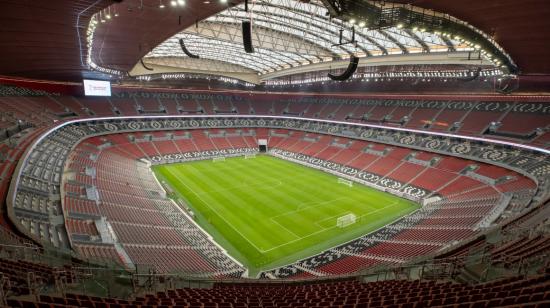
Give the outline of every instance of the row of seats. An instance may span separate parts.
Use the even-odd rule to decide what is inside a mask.
[[[517,276],[493,282],[471,285],[446,282],[411,280],[392,280],[364,283],[356,279],[351,279],[322,282],[278,284],[262,283],[217,283],[211,288],[188,288],[171,290],[128,299],[103,298],[69,293],[64,297],[40,296],[37,302],[12,299],[7,302],[11,307],[111,307],[116,308],[159,307],[221,307],[286,307],[339,307],[343,308],[366,307],[450,307],[464,308],[508,306],[524,306],[528,304],[532,307],[546,307],[550,301],[550,286],[548,273],[532,277]]]
[[[292,287],[279,292],[275,286],[218,285],[213,289],[206,290],[186,289],[156,294],[130,301],[70,295],[66,298],[44,297],[32,302],[10,300],[9,305],[15,307],[61,307],[68,306],[110,307],[169,306],[173,305],[206,307],[255,306],[331,306],[351,307],[369,305],[401,306],[442,305],[466,307],[480,307],[533,304],[543,306],[549,302],[547,274],[529,279],[519,277],[496,283],[472,286],[452,285],[430,287],[397,283],[367,285],[368,292],[360,288],[363,299],[353,291],[359,287],[331,288],[325,292],[324,284],[311,283],[311,300]],[[462,175],[458,179],[435,191],[446,198],[428,217],[413,217],[404,224],[386,232],[388,237],[378,234],[369,243],[370,250],[342,250],[347,257],[319,265],[311,272],[324,273],[347,273],[352,269],[364,268],[385,262],[380,257],[398,262],[401,255],[429,252],[441,242],[447,242],[456,237],[465,239],[474,233],[466,227],[474,223],[474,218],[487,214],[487,202],[494,202],[499,192],[511,192],[533,189],[533,182],[523,177],[491,187]],[[79,174],[71,183],[81,188],[64,198],[65,208],[72,208],[74,215],[65,220],[65,225],[75,234],[96,235],[95,219],[102,216],[102,204],[88,199],[86,188],[93,185],[105,189],[103,196],[114,194],[125,199],[134,194],[138,197],[112,203],[126,203],[149,198],[156,203],[138,203],[134,208],[164,208],[168,206],[156,196],[145,195],[142,188],[155,190],[155,184],[150,181],[136,183],[135,164],[136,158],[176,151],[183,153],[190,150],[233,148],[254,144],[254,137],[211,137],[199,131],[193,133],[192,140],[155,140],[151,142],[128,142],[124,135],[120,136],[125,142],[116,142],[107,151],[119,156],[113,165],[109,159],[101,160],[94,159],[92,153],[98,154],[97,146],[105,143],[105,139],[97,138],[79,146],[81,152],[70,163],[71,169]],[[384,154],[385,146],[374,144],[370,153],[356,153],[364,148],[357,143],[342,148],[329,143],[346,144],[346,140],[324,140],[325,135],[313,142],[295,138],[284,138],[259,130],[257,136],[269,138],[274,144],[284,139],[286,148],[297,149],[326,160],[365,168],[366,162],[384,161],[384,165],[380,170],[401,181],[412,181],[411,174],[399,174],[400,168],[416,165],[419,171],[437,169],[456,174],[464,169],[462,160],[445,157],[435,165],[426,166],[412,163],[408,156],[392,151]],[[212,271],[212,259],[224,258],[218,254],[205,255],[186,247],[151,246],[140,242],[123,244],[129,255],[146,263],[162,264],[162,271],[193,270]],[[57,159],[41,154],[32,165],[23,181],[31,199],[20,198],[20,208],[35,213],[52,213],[50,200],[37,197],[43,192],[55,192],[44,180],[54,180],[59,171],[44,165],[56,165]],[[272,102],[254,108],[252,102],[224,102],[223,110],[234,108],[240,112],[247,109],[277,114],[292,112],[339,118],[351,113],[362,113],[361,106],[353,107],[342,104],[333,113],[331,105],[306,102],[280,103]],[[508,262],[546,253],[548,249],[548,236],[527,236],[493,247],[494,262]],[[28,287],[22,278],[31,269],[47,283],[51,281],[52,268],[26,262],[0,259],[1,273],[15,282],[12,290],[14,294],[27,294]],[[19,104],[7,103],[9,116],[24,117],[42,127],[58,117],[55,113],[68,112],[58,103],[45,96],[47,108],[35,114],[48,113],[45,117],[31,115],[34,107],[19,110]],[[82,255],[103,259],[118,259],[122,264],[125,259],[112,244],[90,242],[76,242],[73,247]],[[126,108],[133,100],[112,99],[93,107],[104,115],[112,113],[110,106],[120,106],[131,112],[135,110],[155,111],[155,100],[149,100],[141,106]],[[183,107],[191,111],[195,107],[205,105],[207,113],[216,113],[213,100],[176,102],[166,109],[180,114]],[[83,102],[75,98],[59,98],[80,116],[90,116],[89,107],[95,99]],[[408,107],[395,107],[390,113],[394,115],[407,114]],[[8,164],[0,164],[6,170],[15,168],[16,159],[12,154]],[[84,166],[95,166],[99,176],[87,175]],[[185,239],[191,241],[201,237],[199,232],[186,233]],[[291,277],[299,278],[316,276],[311,273],[302,271]],[[32,222],[39,235],[45,232],[43,227],[36,228],[37,221],[29,218],[25,222]],[[473,133],[479,128],[475,124],[462,126]],[[432,158],[419,152],[417,159],[427,161]],[[474,188],[458,184],[470,181],[479,185]],[[374,105],[369,111],[380,110],[380,116],[389,113]],[[108,191],[109,186],[122,186],[121,190]],[[187,229],[189,225],[184,223],[172,229]],[[479,115],[472,108],[466,117]],[[418,111],[416,118],[424,117],[426,113]],[[132,233],[127,233],[128,242],[133,242]],[[7,175],[7,183],[12,173],[4,171],[2,175]],[[134,229],[140,225],[133,222],[128,222]],[[451,225],[460,227],[448,229],[440,227]],[[235,288],[231,292],[213,290]],[[28,143],[33,139],[29,136],[22,141]],[[506,111],[505,118],[516,111]],[[280,130],[279,133],[289,135],[289,131]],[[70,136],[59,135],[58,140]],[[177,254],[177,258],[163,257]],[[511,173],[500,170],[505,176]],[[446,114],[446,109],[436,117]],[[115,224],[127,224],[113,220]],[[247,299],[240,302],[241,295]],[[415,127],[413,122],[405,124]],[[44,149],[45,154],[52,149]],[[314,139],[320,136],[307,136]]]
[[[83,152],[88,154],[74,155],[70,157],[86,164],[81,165],[70,162],[71,166],[79,171],[75,177],[75,182],[80,186],[63,200],[67,202],[66,208],[76,214],[84,214],[83,219],[90,219],[86,214],[99,215],[97,204],[87,198],[87,187],[93,182],[101,193],[101,198],[105,201],[104,210],[120,221],[146,223],[148,219],[155,219],[157,224],[167,224],[154,214],[145,215],[138,212],[145,208],[156,209],[148,201],[149,197],[144,195],[147,190],[155,190],[156,183],[150,180],[147,189],[136,189],[145,183],[133,183],[127,179],[135,179],[137,174],[126,171],[131,169],[136,159],[166,154],[163,150],[184,152],[235,148],[233,146],[253,146],[256,141],[253,136],[239,136],[238,130],[194,130],[187,134],[159,132],[109,135],[90,138],[83,146]],[[306,152],[316,157],[352,166],[369,171],[378,171],[381,179],[407,180],[410,185],[418,186],[449,197],[458,192],[464,196],[461,189],[450,190],[451,184],[469,181],[479,185],[476,192],[483,195],[496,195],[497,191],[480,182],[461,175],[454,158],[443,157],[439,162],[432,164],[429,160],[435,157],[420,152],[368,142],[351,140],[295,131],[279,130],[275,133],[265,130],[256,130],[256,138],[267,137],[271,148],[291,149],[300,152]],[[54,243],[63,242],[63,233],[55,226],[43,225],[42,221],[36,222],[25,218],[20,220],[42,238],[54,239]],[[114,165],[107,159],[97,162],[90,158],[97,153],[97,146],[111,145],[109,151],[129,160],[120,159],[120,165]],[[26,175],[22,182],[33,191],[50,192],[53,186],[49,186],[30,175]],[[474,220],[473,216],[481,217],[493,206],[487,202],[487,206],[478,207],[479,212],[471,212],[461,225],[465,227],[473,225]],[[97,164],[104,170],[113,171],[101,173],[94,181],[86,173],[85,167]],[[40,170],[40,174],[44,174],[46,162],[51,159],[46,155],[34,156],[36,162],[32,170]],[[433,184],[428,180],[437,174],[452,175],[447,177],[447,182],[438,183],[438,187],[428,186]],[[521,185],[511,187],[511,191],[525,188],[533,183],[519,176],[516,181]],[[77,137],[60,132],[53,140],[54,144],[63,144],[64,140]],[[399,171],[412,166],[418,170],[418,174],[410,179],[411,174],[400,175]],[[127,215],[128,208],[123,206],[129,204],[139,204],[140,209],[131,215]],[[114,185],[120,187],[115,190],[103,189]],[[74,182],[65,185],[69,192]],[[45,147],[42,153],[47,153],[49,147]],[[130,195],[133,202],[127,202]],[[157,146],[160,141],[165,146]],[[47,181],[56,181],[50,177]],[[452,163],[445,163],[448,158]],[[476,208],[467,207],[468,211]],[[473,195],[463,198],[471,199]],[[347,157],[349,161],[343,161]]]
[[[463,164],[458,169],[454,158],[438,156],[439,162],[430,165],[430,160],[437,156],[402,148],[390,147],[374,143],[293,131],[281,130],[275,132],[256,130],[256,138],[267,137],[270,148],[292,150],[322,159],[333,160],[344,165],[351,161],[360,169],[371,172],[386,172],[379,174],[380,178],[392,178],[425,188],[430,178],[440,178],[435,188],[430,186],[435,194],[442,192],[453,200],[442,204],[427,216],[419,217],[411,223],[403,223],[396,227],[400,233],[391,245],[395,246],[394,253],[383,254],[385,242],[374,242],[359,252],[366,262],[357,262],[358,267],[349,266],[343,267],[349,273],[366,266],[380,263],[380,259],[372,259],[372,255],[386,259],[402,261],[424,254],[431,253],[451,241],[463,239],[476,233],[470,229],[498,203],[498,191],[494,189],[484,191],[482,200],[478,199],[470,192],[471,197],[462,197],[464,186],[458,184],[454,190],[450,184],[465,182],[479,190],[491,188],[486,184],[467,177],[460,173],[469,164]],[[170,226],[171,222],[158,215],[145,191],[156,189],[154,183],[146,190],[137,191],[135,187],[142,187],[143,183],[135,183],[136,175],[127,171],[133,169],[132,163],[142,158],[150,159],[161,155],[233,148],[231,144],[249,145],[258,141],[235,136],[238,130],[194,130],[179,140],[175,132],[138,133],[109,135],[88,139],[82,146],[90,150],[92,143],[104,149],[97,162],[86,161],[86,166],[94,165],[99,168],[95,183],[99,189],[102,203],[102,211],[113,223],[114,229],[122,243],[141,244],[150,244],[154,242],[164,245],[185,246],[185,242],[171,241],[167,232],[174,232],[162,228]],[[320,274],[343,273],[336,265],[319,271]],[[412,167],[415,174],[404,177],[392,177],[408,167]],[[432,242],[424,249],[416,249],[421,243],[409,243],[409,241]],[[473,200],[476,206],[472,207],[463,200]],[[157,233],[162,235],[168,242],[154,237]],[[151,224],[164,227],[158,229],[150,229]],[[78,185],[85,185],[91,179],[86,179]],[[346,156],[337,155],[347,150]],[[445,188],[438,193],[437,186]],[[232,136],[231,141],[223,134]],[[349,255],[350,259],[358,258],[353,255]],[[108,187],[117,187],[116,191]],[[102,159],[104,154],[109,159]],[[148,236],[139,237],[140,233]],[[337,272],[330,272],[332,267]],[[344,258],[341,262],[349,262]],[[525,181],[526,185],[532,182]],[[348,161],[342,160],[347,157]]]
[[[15,259],[13,259],[2,256],[0,259],[0,278],[2,277],[8,280],[8,284],[2,286],[12,295],[24,295],[29,294],[31,287],[55,283],[55,279],[63,279],[68,283],[72,283],[75,278],[74,274],[70,266],[54,267],[38,263]]]
[[[148,114],[226,114],[289,115],[344,121],[383,124],[394,126],[398,125],[414,129],[424,129],[438,131],[454,131],[461,134],[478,135],[485,133],[492,123],[498,123],[495,129],[503,136],[491,135],[497,138],[519,138],[544,147],[548,147],[548,129],[547,112],[542,103],[508,102],[438,101],[363,100],[353,99],[325,98],[281,96],[262,97],[262,93],[244,96],[230,95],[208,99],[190,99],[186,100],[155,98],[88,98],[44,96],[40,97],[0,97],[0,113],[6,115],[1,123],[0,127],[14,125],[19,120],[41,125],[71,114],[76,117],[99,116],[128,116]]]
[[[533,194],[535,185],[532,181],[526,180],[519,174],[503,169],[500,174],[516,177],[515,182],[519,182],[520,186],[512,185],[495,187],[469,177],[463,172],[472,162],[464,161],[451,157],[437,156],[411,150],[385,146],[359,141],[353,141],[354,152],[340,145],[346,143],[344,138],[326,141],[316,134],[278,130],[276,138],[270,138],[270,147],[302,154],[316,142],[316,148],[325,150],[308,152],[312,157],[327,160],[377,174],[379,179],[391,179],[426,189],[436,195],[440,195],[443,199],[419,211],[411,219],[407,218],[396,224],[388,227],[397,230],[391,236],[370,242],[367,237],[363,246],[339,249],[339,255],[331,251],[310,261],[298,262],[295,268],[288,271],[284,269],[273,270],[272,274],[288,277],[299,277],[304,275],[304,268],[318,275],[349,273],[370,266],[386,263],[399,262],[422,255],[432,253],[452,242],[467,238],[476,234],[475,225],[501,201],[501,193],[528,190]],[[338,148],[335,154],[325,155],[326,149],[333,147]],[[345,153],[346,160],[340,159],[339,152]],[[476,162],[474,166],[492,167]],[[385,245],[390,245],[393,249],[386,250]],[[411,171],[406,171],[412,166]]]
[[[90,200],[88,196],[72,197],[71,204],[77,202],[90,205],[80,207],[65,207],[66,214],[71,220],[93,221],[104,230],[100,239],[85,238],[69,229],[73,243],[81,245],[102,247],[111,243],[103,236],[110,231],[115,236],[114,241],[120,245],[117,254],[108,254],[104,256],[113,261],[135,265],[139,268],[149,267],[159,272],[178,272],[191,273],[208,276],[240,275],[242,271],[241,267],[224,255],[172,202],[165,198],[147,165],[138,159],[161,154],[154,142],[132,142],[129,140],[146,140],[144,134],[137,134],[130,137],[126,135],[109,135],[102,137],[95,137],[85,141],[76,147],[72,156],[71,169],[79,175],[70,182],[82,188],[91,186],[97,190],[97,200]],[[95,159],[82,159],[86,155]],[[188,146],[195,147],[190,142]]]
[[[533,183],[520,177],[517,185],[502,186],[501,191],[468,177],[459,170],[451,171],[438,168],[440,162],[432,163],[433,157],[405,149],[364,142],[350,142],[344,138],[337,140],[331,137],[294,131],[279,130],[279,135],[268,136],[273,147],[304,153],[330,161],[332,160],[377,174],[379,183],[390,186],[396,179],[404,184],[421,188],[429,192],[447,197],[454,196],[458,191],[465,200],[482,195],[497,195],[501,192],[514,191],[525,188]],[[189,151],[230,149],[240,146],[251,146],[254,142],[254,138],[249,136],[220,135],[221,131],[217,130],[208,131],[196,130],[186,134],[179,134],[180,138],[168,138],[164,132],[135,133],[131,136],[123,134],[92,138],[89,142],[98,146],[115,144],[112,151],[121,157],[137,159],[142,157],[148,158],[177,150],[181,153]],[[48,143],[44,143],[29,161],[21,180],[22,186],[33,192],[39,192],[44,194],[57,193],[55,183],[59,180],[60,168],[63,158],[67,156],[68,141],[79,138],[76,129],[74,133],[61,131],[54,133]],[[109,213],[122,219],[123,208],[120,203],[127,203],[127,196],[131,196],[132,203],[139,204],[143,207],[148,196],[137,197],[145,191],[135,188],[139,186],[124,180],[119,181],[105,180],[92,180],[90,175],[82,175],[87,171],[81,166],[75,180],[81,180],[80,188],[69,197],[90,202],[90,194],[94,194],[89,185],[104,193],[102,197],[106,202],[106,210],[112,204],[116,205]],[[39,238],[50,240],[55,244],[64,243],[64,236],[57,225],[49,226],[39,219],[21,214],[21,220]],[[469,179],[477,184],[476,190],[467,195],[460,190],[450,189],[455,182],[464,182]],[[307,112],[316,110],[319,115],[329,110],[334,105],[310,101],[300,105],[307,107]],[[392,105],[367,105],[354,107],[353,111],[368,107],[370,111],[385,108]],[[127,163],[116,168],[124,178],[130,178],[136,175],[119,171],[133,166]],[[286,113],[288,108],[274,108],[276,101],[264,102],[271,107],[271,111]],[[115,99],[103,99],[95,108],[114,104]],[[79,103],[77,98],[54,98],[65,101],[72,106]],[[112,191],[103,188],[119,183],[120,190]],[[389,109],[402,111],[409,107],[394,106]],[[354,146],[358,148],[359,155],[352,156]],[[294,104],[295,102],[288,101],[281,103],[288,107]],[[408,167],[417,172],[400,172]],[[415,109],[428,109],[417,103]],[[87,164],[95,165],[93,159],[89,158]],[[340,111],[345,102],[338,102]],[[88,105],[94,99],[84,99]],[[205,100],[204,104],[210,104],[214,100]],[[98,177],[102,179],[109,175],[105,173]],[[484,206],[483,210],[485,215],[489,206]],[[367,151],[362,151],[366,148],[365,144],[370,147]],[[468,217],[468,221],[473,221],[473,217]],[[83,110],[90,115],[85,106]],[[463,226],[469,226],[465,220]],[[179,136],[175,131],[172,136]],[[233,134],[237,131],[227,130]],[[342,158],[350,158],[347,162]],[[69,182],[67,188],[74,183]],[[216,108],[208,109],[215,112]],[[112,166],[106,166],[110,171]],[[470,216],[478,215],[472,212]],[[470,112],[475,111],[473,106]]]

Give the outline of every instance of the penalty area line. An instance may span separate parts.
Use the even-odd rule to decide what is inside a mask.
[[[324,228],[321,226],[323,229],[307,235],[303,237],[293,240],[277,246],[271,248],[264,251],[264,252],[268,252],[273,250],[298,241],[302,240],[320,233],[329,230],[335,229],[338,226],[333,226],[328,228]],[[400,202],[396,201],[395,201],[394,202],[382,208],[370,212],[357,217],[361,218],[366,215],[372,214],[380,211],[385,209],[389,207],[393,207]]]
[[[274,219],[272,218],[270,218],[270,220],[278,225],[290,233],[295,237],[298,239],[301,237],[297,235],[294,232],[282,225]]]

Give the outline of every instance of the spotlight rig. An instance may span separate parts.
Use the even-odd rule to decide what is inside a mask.
[[[328,10],[331,17],[335,17],[371,30],[379,30],[394,27],[401,29],[435,33],[449,39],[456,40],[478,51],[499,68],[507,74],[516,75],[520,71],[511,58],[491,37],[467,23],[445,14],[428,10],[419,9],[413,6],[383,1],[361,0],[321,0]]]

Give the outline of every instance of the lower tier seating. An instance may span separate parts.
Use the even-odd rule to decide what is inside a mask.
[[[470,162],[457,167],[456,159],[405,148],[371,142],[284,129],[273,130],[263,129],[198,129],[183,131],[161,131],[112,134],[88,138],[79,144],[69,155],[69,174],[64,185],[63,211],[71,243],[78,253],[90,259],[106,258],[126,266],[136,265],[154,268],[160,272],[174,271],[191,272],[194,267],[197,274],[214,276],[239,275],[243,269],[225,255],[197,229],[187,214],[181,211],[167,198],[150,172],[147,162],[169,155],[209,152],[220,150],[256,149],[258,138],[267,138],[270,149],[308,153],[310,157],[351,167],[370,174],[372,184],[390,188],[399,182],[404,193],[408,187],[415,187],[439,198],[438,202],[406,219],[386,228],[387,232],[333,251],[338,257],[321,257],[319,261],[299,265],[303,270],[292,269],[293,275],[324,275],[350,273],[372,265],[398,263],[423,255],[435,253],[451,241],[459,241],[475,234],[478,222],[494,208],[503,192],[530,191],[535,187],[532,181],[511,171],[498,171],[514,178],[514,185],[497,188],[466,176],[461,172]],[[168,251],[176,257],[172,259],[160,258]],[[481,163],[476,162],[477,167],[494,170]],[[339,262],[350,264],[342,269],[336,266]],[[34,206],[33,198],[21,198],[23,205],[27,199]],[[446,163],[440,168],[438,162]],[[36,208],[43,209],[40,202]]]

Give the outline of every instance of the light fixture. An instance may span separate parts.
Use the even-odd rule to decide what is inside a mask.
[[[163,9],[164,7],[165,9],[165,6],[162,0],[159,0],[159,8]]]
[[[117,8],[117,5],[113,5],[112,8],[113,12],[113,16],[116,17],[118,17],[119,16]],[[110,11],[110,8],[109,9]]]
[[[227,0],[220,0],[221,3],[225,3],[224,4],[228,2]]]
[[[185,5],[185,1],[183,0],[177,0],[177,4],[180,6],[184,6]]]
[[[397,25],[398,30],[399,29],[403,28],[403,23],[402,25],[401,23]]]
[[[359,23],[360,28],[361,27],[363,27],[367,24],[363,21]]]
[[[170,6],[176,6],[177,4],[176,0],[171,0],[170,4],[172,5]]]
[[[354,19],[350,19],[349,22],[351,24],[353,24],[357,21]]]

